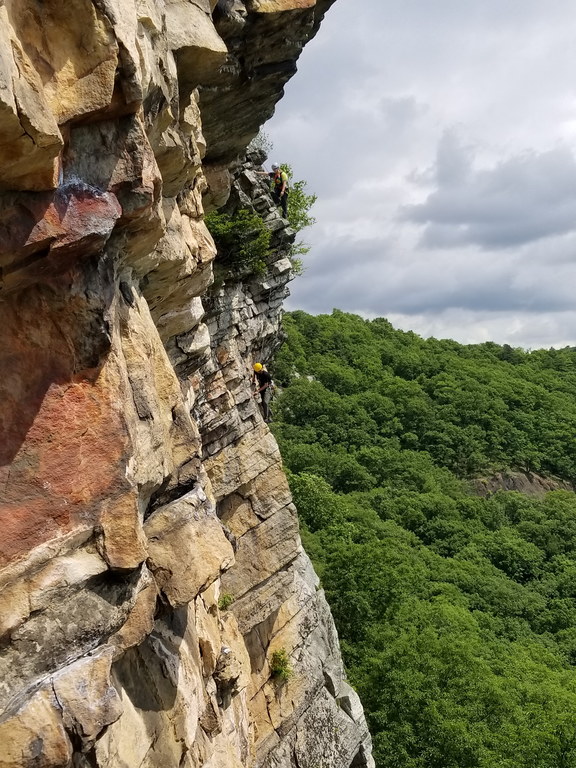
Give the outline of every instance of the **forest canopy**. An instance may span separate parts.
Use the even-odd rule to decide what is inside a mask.
[[[369,321],[335,310],[331,316],[311,316],[299,311],[285,316],[287,339],[273,366],[274,378],[283,391],[276,404],[274,426],[300,516],[304,543],[319,573],[338,628],[349,676],[362,698],[373,735],[378,768],[570,768],[576,767],[576,495],[569,489],[576,480],[576,349],[526,351],[490,343],[468,346],[397,331],[384,319]],[[537,497],[502,490],[486,498],[474,494],[471,479],[504,471],[556,478],[561,489]]]

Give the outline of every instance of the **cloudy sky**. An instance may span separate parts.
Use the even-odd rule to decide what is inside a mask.
[[[266,130],[275,145],[270,159],[289,163],[319,199],[314,211],[318,223],[304,235],[313,248],[306,258],[307,272],[293,283],[289,308],[318,313],[338,308],[368,317],[385,316],[396,326],[428,336],[449,337],[464,342],[496,341],[529,348],[576,345],[576,18],[571,0],[336,0],[315,40],[304,50],[298,69]]]

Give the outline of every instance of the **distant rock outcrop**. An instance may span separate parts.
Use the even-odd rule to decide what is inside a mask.
[[[548,492],[557,490],[574,491],[575,489],[572,483],[558,478],[546,477],[534,473],[517,471],[507,471],[497,473],[489,477],[473,479],[470,483],[471,490],[479,496],[489,496],[501,490],[510,491],[516,491],[531,496],[543,496]]]
[[[0,513],[0,767],[5,768],[297,768],[371,766],[370,740],[358,698],[345,682],[335,628],[316,575],[300,544],[297,520],[275,440],[262,419],[250,386],[251,364],[277,347],[282,305],[290,278],[289,245],[293,237],[248,161],[241,162],[247,143],[271,112],[306,40],[315,33],[330,0],[47,0],[5,0],[0,3]],[[224,278],[212,286],[215,246],[203,220],[204,208],[228,201],[259,211],[272,231],[274,248],[265,275]],[[280,680],[270,665],[274,651],[285,651],[292,673]]]

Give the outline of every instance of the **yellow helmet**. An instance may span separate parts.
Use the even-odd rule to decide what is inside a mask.
[[[260,363],[255,363],[253,366],[253,370],[256,372],[259,372],[263,369],[263,365]]]

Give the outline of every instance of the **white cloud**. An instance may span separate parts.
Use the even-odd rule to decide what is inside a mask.
[[[544,5],[540,0],[489,0],[475,4],[452,0],[407,0],[396,4],[373,0],[340,0],[331,8],[317,37],[303,53],[299,70],[269,127],[275,145],[274,156],[292,163],[297,178],[307,178],[310,190],[318,194],[317,225],[304,236],[314,246],[307,258],[308,271],[294,283],[290,307],[321,313],[337,307],[369,316],[381,315],[424,334],[447,335],[466,342],[493,333],[493,340],[530,346],[576,343],[576,322],[571,311],[576,274],[576,93],[572,74],[576,69],[576,49],[572,43],[572,5],[566,0]]]
[[[447,309],[437,314],[415,315],[389,314],[388,318],[394,326],[404,330],[411,330],[425,337],[433,336],[437,338],[457,338],[463,343],[479,343],[490,341],[502,344],[507,343],[515,347],[532,348],[542,348],[572,346],[576,331],[576,311],[572,311],[554,314],[540,318],[528,313],[498,313],[474,312],[458,309]]]

